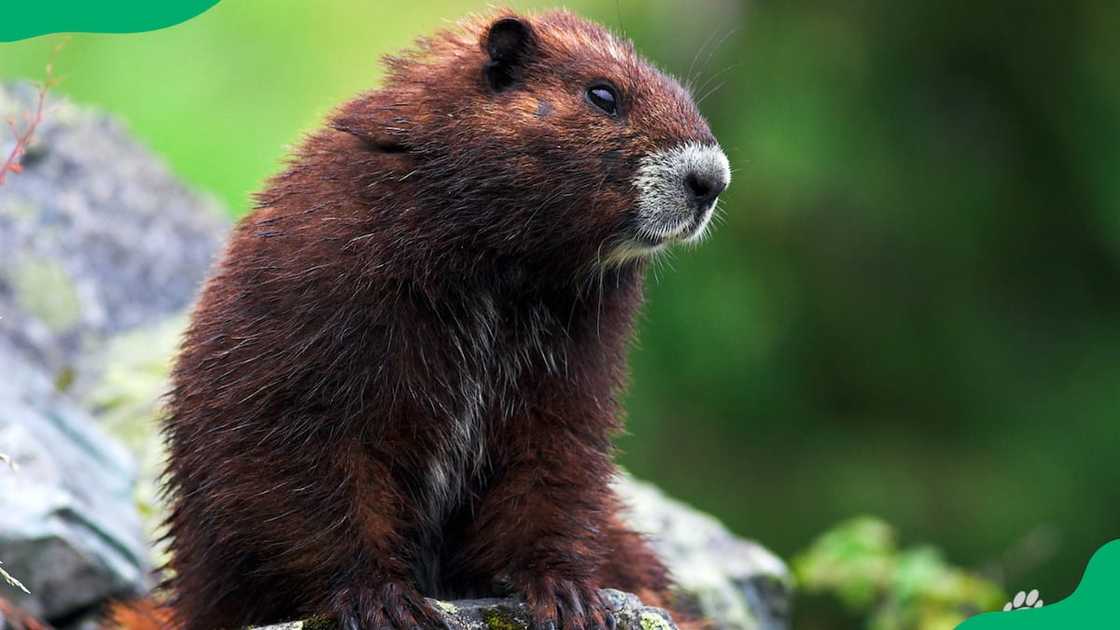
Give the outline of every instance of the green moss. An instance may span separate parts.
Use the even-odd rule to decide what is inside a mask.
[[[10,278],[18,305],[23,309],[41,321],[54,333],[60,333],[77,324],[80,318],[80,302],[76,288],[68,273],[58,262],[45,259],[29,259],[17,265],[11,273]]]
[[[524,625],[518,622],[508,610],[498,607],[483,609],[482,614],[483,620],[489,630],[524,630]]]
[[[76,373],[73,367],[68,366],[63,368],[55,375],[54,384],[55,388],[60,392],[64,392],[70,389],[76,379]]]
[[[652,612],[642,612],[639,620],[643,630],[672,630],[672,625],[661,616]]]
[[[303,622],[301,630],[335,630],[339,627],[333,619],[324,617],[313,617]]]

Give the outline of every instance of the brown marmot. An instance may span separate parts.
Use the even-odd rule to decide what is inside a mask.
[[[612,489],[612,437],[620,427],[618,397],[626,376],[626,353],[648,258],[667,246],[700,238],[730,177],[728,162],[688,92],[605,29],[563,11],[526,16],[505,12],[420,40],[414,50],[389,59],[386,84],[345,104],[297,150],[288,167],[259,194],[255,211],[241,221],[200,299],[174,370],[165,429],[170,449],[167,483],[172,576],[167,584],[177,625],[189,629],[233,628],[323,614],[335,616],[347,628],[427,628],[438,621],[423,599],[514,593],[525,597],[539,628],[607,628],[598,587],[618,587],[662,606],[669,585],[665,569],[639,536],[622,526]]]

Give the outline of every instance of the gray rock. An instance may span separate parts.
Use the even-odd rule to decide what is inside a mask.
[[[148,588],[147,546],[133,500],[135,472],[131,456],[98,429],[88,414],[56,393],[50,379],[22,357],[22,352],[0,337],[0,425],[0,450],[10,457],[16,468],[0,468],[0,558],[6,569],[26,586],[30,595],[8,588],[4,596],[31,614],[48,619],[67,616],[102,602],[109,597],[142,593]]]
[[[718,628],[726,630],[783,630],[789,627],[792,581],[787,567],[779,558],[758,544],[735,536],[714,518],[667,496],[655,487],[623,474],[616,479],[615,487],[628,509],[626,516],[630,526],[646,535],[658,554],[670,569],[682,597]]]
[[[440,611],[451,630],[528,630],[530,618],[526,606],[518,600],[506,599],[479,599],[450,602],[430,601],[435,608]],[[601,594],[617,625],[618,630],[675,630],[676,626],[664,610],[645,606],[633,595],[605,588]],[[311,620],[281,624],[259,628],[258,630],[334,630],[338,624],[324,620]]]
[[[191,301],[229,226],[214,202],[195,193],[179,182],[157,158],[131,138],[119,122],[94,110],[76,107],[65,100],[50,98],[44,118],[23,161],[23,173],[9,175],[0,189],[0,336],[9,339],[55,380],[83,382],[84,373],[75,373],[75,358],[110,335],[161,319],[168,314],[182,311]],[[32,107],[37,93],[34,85],[0,83],[0,120],[22,121]],[[0,154],[7,155],[13,144],[9,134],[0,132]]]

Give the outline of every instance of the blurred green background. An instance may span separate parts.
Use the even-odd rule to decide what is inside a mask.
[[[622,440],[624,464],[789,558],[838,521],[866,513],[894,524],[904,544],[931,542],[952,562],[978,571],[1012,590],[1038,588],[1050,602],[1070,593],[1092,551],[1120,535],[1120,31],[1120,9],[1112,2],[822,2],[583,0],[567,5],[631,36],[641,50],[673,74],[695,77],[696,92],[736,171],[723,205],[726,219],[703,248],[678,254],[651,276],[650,298],[633,358],[630,435]],[[486,4],[462,1],[410,3],[339,0],[227,0],[187,24],[143,35],[75,35],[56,59],[57,91],[117,113],[188,181],[217,194],[237,216],[294,142],[338,102],[379,81],[377,58]],[[57,35],[0,46],[0,78],[41,77]],[[799,600],[797,628],[861,628],[859,617],[823,595]]]

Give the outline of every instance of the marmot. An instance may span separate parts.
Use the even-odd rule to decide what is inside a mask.
[[[669,584],[665,569],[639,536],[622,525],[612,488],[612,437],[620,427],[618,398],[626,377],[626,353],[648,259],[670,244],[699,240],[730,177],[728,162],[688,92],[605,29],[563,11],[526,16],[501,11],[419,41],[414,50],[387,59],[385,87],[361,95],[337,109],[258,196],[255,210],[240,222],[198,303],[177,360],[164,428],[170,451],[166,480],[171,576],[167,583],[176,624],[188,630],[243,627],[323,614],[337,617],[345,628],[414,628],[438,623],[424,596],[445,598],[511,593],[525,597],[538,628],[599,628],[609,623],[596,589],[614,586],[661,605]]]

